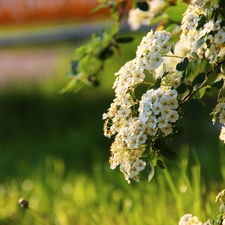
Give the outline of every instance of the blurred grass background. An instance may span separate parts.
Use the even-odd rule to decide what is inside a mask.
[[[186,118],[181,123],[187,128],[184,137],[179,138],[172,144],[180,156],[178,161],[167,162],[167,169],[163,171],[157,167],[155,178],[148,184],[145,173],[140,184],[133,183],[128,185],[119,171],[110,171],[108,161],[111,141],[104,137],[102,128],[103,124],[102,115],[108,108],[113,98],[112,86],[114,79],[113,73],[117,71],[126,61],[133,58],[143,33],[137,33],[133,44],[128,44],[123,47],[124,56],[116,56],[107,66],[104,72],[100,75],[101,84],[100,88],[86,87],[76,94],[72,93],[59,94],[60,90],[68,83],[71,78],[64,75],[69,69],[69,62],[73,57],[74,49],[86,40],[74,40],[36,44],[15,45],[2,47],[0,55],[1,72],[0,83],[0,171],[0,224],[63,224],[147,224],[156,225],[165,224],[165,219],[168,224],[178,224],[179,218],[186,213],[193,213],[205,221],[209,215],[214,214],[219,207],[214,201],[217,192],[224,188],[225,170],[224,146],[218,141],[219,130],[217,126],[212,126],[209,113],[213,106],[213,98],[209,96],[204,117],[200,118]],[[31,211],[20,208],[17,202],[21,196],[30,201]]]

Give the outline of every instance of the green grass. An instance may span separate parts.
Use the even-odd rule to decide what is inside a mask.
[[[113,171],[109,170],[108,165],[96,163],[93,167],[92,173],[86,174],[81,172],[73,171],[66,173],[65,168],[65,164],[62,159],[54,157],[46,157],[45,161],[32,171],[32,174],[25,179],[16,178],[8,180],[0,186],[0,224],[38,224],[76,224],[80,225],[91,224],[131,224],[151,224],[164,225],[166,220],[168,224],[173,225],[178,224],[179,219],[183,214],[190,213],[199,217],[202,221],[206,221],[208,217],[219,212],[219,204],[214,202],[216,194],[222,188],[222,182],[205,184],[201,177],[201,170],[198,160],[189,167],[188,162],[189,153],[195,154],[184,146],[183,149],[184,154],[180,156],[181,164],[172,169],[160,171],[158,168],[154,178],[149,184],[143,176],[141,183],[137,183],[127,184],[124,180],[122,174],[117,171]],[[16,201],[22,197],[29,201],[30,209],[21,209]],[[224,165],[221,165],[221,170],[225,171]]]

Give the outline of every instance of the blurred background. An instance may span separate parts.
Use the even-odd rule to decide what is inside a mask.
[[[70,62],[73,58],[75,49],[90,38],[91,32],[98,32],[109,25],[107,10],[101,10],[95,14],[90,11],[98,5],[97,0],[0,0],[0,172],[0,224],[106,224],[163,224],[162,211],[171,218],[170,224],[175,224],[181,215],[177,213],[176,207],[180,208],[179,213],[183,213],[193,204],[184,197],[188,189],[192,195],[192,200],[197,200],[196,213],[200,213],[202,196],[212,185],[217,192],[221,186],[224,176],[223,162],[224,147],[218,140],[219,131],[218,127],[212,125],[209,113],[213,105],[212,98],[209,94],[209,104],[203,118],[188,118],[182,122],[186,127],[185,137],[181,137],[173,146],[179,154],[183,164],[181,171],[169,161],[168,166],[175,179],[174,187],[181,194],[178,198],[172,190],[172,195],[166,192],[167,186],[172,189],[171,182],[166,183],[163,179],[168,180],[168,174],[162,175],[160,169],[156,178],[152,183],[146,183],[146,175],[143,179],[144,184],[127,184],[119,170],[110,171],[108,161],[111,141],[104,137],[102,127],[102,115],[108,108],[113,98],[112,86],[114,79],[113,74],[128,60],[133,58],[138,44],[146,31],[142,30],[134,34],[135,40],[132,44],[123,45],[123,56],[115,56],[112,63],[107,64],[107,70],[100,74],[101,85],[97,88],[93,87],[86,87],[77,93],[68,93],[60,94],[60,90],[72,79],[65,75],[70,69]],[[21,196],[28,200],[34,212],[29,212],[20,208],[17,202]],[[188,177],[192,175],[192,179],[197,178],[199,182],[193,184],[178,175],[182,174]],[[213,207],[207,206],[202,217],[209,214]],[[181,202],[172,209],[168,207],[175,200]],[[160,205],[157,191],[164,194]],[[129,33],[129,28],[125,25],[121,32]],[[148,213],[149,209],[156,212],[155,217]],[[214,194],[208,195],[208,199],[214,199]],[[154,208],[154,204],[159,204],[159,208]],[[204,177],[204,189],[201,182]]]
[[[0,1],[0,27],[1,33],[0,44],[1,48],[0,55],[0,86],[2,106],[2,111],[1,119],[2,123],[1,130],[1,151],[3,155],[2,159],[4,163],[1,163],[2,171],[7,171],[6,177],[15,176],[15,171],[19,176],[25,171],[39,163],[42,158],[49,154],[59,155],[65,157],[73,165],[77,154],[82,155],[89,160],[94,156],[93,152],[89,155],[83,155],[82,151],[87,148],[87,142],[94,148],[97,143],[91,144],[81,132],[87,132],[100,121],[101,124],[101,115],[104,108],[95,107],[96,104],[100,105],[105,103],[99,100],[99,94],[93,94],[95,90],[91,89],[86,92],[76,94],[68,93],[62,95],[58,93],[71,78],[64,75],[70,70],[70,62],[73,58],[75,48],[83,43],[92,32],[102,29],[105,24],[104,18],[106,17],[105,12],[91,13],[92,9],[97,6],[97,1],[31,1],[19,0],[17,1]],[[96,130],[99,134],[99,139],[105,143],[100,130]],[[80,140],[78,146],[74,145],[77,141],[75,140]],[[4,174],[3,173],[0,180],[4,180]],[[18,164],[21,170],[19,173]],[[81,108],[82,104],[86,108]],[[93,116],[98,115],[98,119]],[[84,164],[79,160],[80,164]],[[94,110],[98,109],[96,113]]]

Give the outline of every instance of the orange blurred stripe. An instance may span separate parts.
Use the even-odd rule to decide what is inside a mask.
[[[97,12],[93,13],[90,11],[94,8],[99,5],[98,4],[97,0],[0,0],[0,24],[32,22],[33,21],[48,21],[67,20],[84,21],[89,20],[96,19],[100,17],[103,17],[108,14],[108,9],[102,9]]]

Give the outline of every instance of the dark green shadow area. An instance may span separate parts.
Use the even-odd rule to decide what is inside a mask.
[[[0,165],[1,171],[8,171],[2,174],[1,179],[10,176],[20,176],[30,172],[32,167],[36,167],[47,155],[51,155],[62,158],[65,162],[67,169],[71,169],[81,171],[90,171],[92,167],[92,162],[97,161],[106,162],[109,155],[109,143],[108,139],[104,137],[102,128],[103,124],[102,119],[102,115],[110,103],[111,99],[100,97],[88,100],[78,93],[77,95],[69,94],[56,95],[47,97],[37,93],[28,95],[14,92],[10,94],[0,94],[0,101],[1,108],[0,113],[0,147],[1,161]]]

